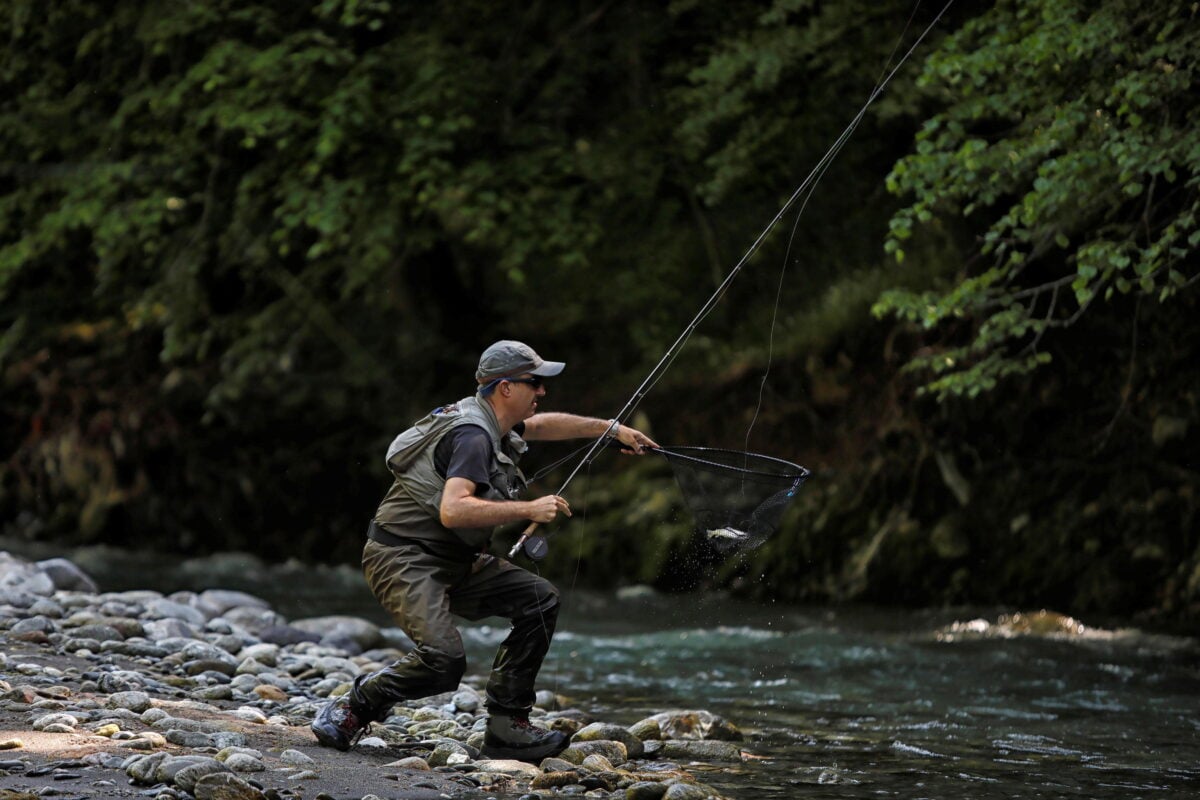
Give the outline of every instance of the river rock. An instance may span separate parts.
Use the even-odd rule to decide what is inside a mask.
[[[193,793],[198,782],[209,775],[230,772],[230,768],[215,759],[203,758],[175,772],[174,784],[180,789],[186,792]]]
[[[323,641],[338,637],[343,637],[352,641],[359,647],[359,652],[379,646],[384,642],[377,625],[356,617],[335,615],[297,620],[292,621],[293,627],[320,635]]]
[[[664,739],[682,739],[686,740],[713,739],[728,741],[740,741],[744,738],[741,732],[736,726],[717,715],[705,710],[665,711],[648,718],[658,723]]]
[[[628,754],[624,744],[618,741],[608,740],[597,740],[593,741],[572,742],[570,746],[560,754],[560,757],[575,764],[581,764],[588,756],[596,754],[603,756],[612,764],[617,765],[624,764],[628,759]]]
[[[78,718],[70,714],[64,713],[55,713],[42,716],[34,720],[31,727],[36,731],[57,732],[71,732],[79,723]]]
[[[625,800],[660,800],[666,792],[668,787],[665,783],[656,781],[639,781],[626,788],[625,795]]]
[[[400,768],[408,770],[429,771],[432,769],[428,762],[421,758],[416,756],[411,756],[383,765],[386,767]]]
[[[581,742],[602,740],[617,741],[622,743],[625,747],[628,757],[635,758],[641,757],[644,752],[644,746],[642,740],[625,728],[617,725],[601,723],[593,723],[577,731],[572,737],[571,742]]]
[[[477,763],[477,771],[486,774],[500,774],[530,780],[542,774],[541,769],[534,765],[515,760],[496,759],[494,760],[484,760]]]
[[[221,616],[233,608],[243,607],[270,610],[270,604],[261,598],[245,592],[225,589],[209,589],[200,593],[199,598],[200,600],[216,609],[216,616]]]
[[[716,792],[709,787],[697,784],[682,782],[678,782],[670,784],[662,796],[662,800],[705,800],[709,798],[718,796]]]
[[[125,772],[134,784],[152,784],[158,782],[155,776],[159,766],[170,757],[167,753],[160,752],[144,756],[135,756],[125,762]]]
[[[72,591],[77,591],[94,594],[100,590],[94,580],[75,564],[64,558],[52,558],[36,562],[36,567],[49,577],[55,590]]]
[[[266,796],[263,792],[231,773],[215,773],[203,777],[196,783],[193,793],[197,800],[265,800]]]
[[[656,753],[656,757],[712,761],[742,761],[742,751],[740,746],[731,742],[712,740],[703,741],[697,740],[664,740],[661,749]]]
[[[450,755],[460,753],[464,756],[468,756],[467,748],[461,745],[456,741],[443,741],[438,743],[438,746],[433,748],[433,752],[430,755],[430,766],[444,766],[449,763]]]
[[[477,711],[481,704],[479,696],[473,691],[459,691],[453,695],[451,703],[460,711],[470,713]]]
[[[535,777],[530,784],[530,788],[534,790],[541,789],[547,789],[566,786],[580,783],[580,775],[573,771],[551,771],[545,772]]]
[[[310,756],[300,751],[293,749],[284,749],[279,756],[281,762],[295,766],[311,766],[316,763]]]
[[[585,769],[591,772],[610,772],[614,769],[613,765],[605,756],[598,754],[592,754],[585,757],[580,766]]]
[[[200,635],[197,628],[182,620],[170,618],[149,620],[142,623],[144,635],[157,642],[161,643],[165,640],[180,639],[197,640]]]
[[[224,765],[235,772],[243,773],[250,772],[256,772],[265,770],[265,766],[261,760],[247,753],[241,752],[237,752],[227,756],[224,760]]]
[[[105,702],[105,707],[112,709],[125,709],[137,714],[141,714],[153,707],[153,701],[148,693],[140,691],[117,692],[109,695]]]
[[[22,600],[20,594],[46,596],[53,594],[55,587],[51,577],[35,566],[6,552],[0,552],[0,589],[6,592],[6,602],[16,606],[28,608],[36,599],[30,597],[27,603],[15,602]]]
[[[268,629],[287,625],[286,620],[272,609],[249,606],[239,606],[229,610],[223,614],[221,618],[264,641],[270,641],[261,634]]]
[[[628,729],[633,735],[643,742],[647,741],[658,740],[662,738],[662,733],[661,728],[657,720],[648,718],[631,725]]]
[[[57,632],[58,628],[54,621],[44,616],[36,616],[22,619],[14,623],[10,630],[13,634],[34,633],[41,633],[45,634]]]

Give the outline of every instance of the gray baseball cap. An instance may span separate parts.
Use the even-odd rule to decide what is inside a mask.
[[[549,361],[544,360],[529,346],[521,342],[509,340],[500,340],[489,346],[481,356],[475,376],[478,382],[483,383],[499,377],[509,377],[524,373],[545,377],[557,376],[565,367],[565,362]]]

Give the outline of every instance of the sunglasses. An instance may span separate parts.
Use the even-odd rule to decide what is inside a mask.
[[[539,376],[533,376],[526,378],[512,378],[502,379],[512,383],[521,383],[530,385],[535,390],[543,386],[543,379]]]

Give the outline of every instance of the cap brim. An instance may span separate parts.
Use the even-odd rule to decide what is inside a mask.
[[[565,367],[565,362],[544,361],[542,365],[530,371],[530,374],[541,377],[551,377],[556,376],[562,372]]]

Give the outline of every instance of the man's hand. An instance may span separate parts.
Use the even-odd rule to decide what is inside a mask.
[[[546,524],[552,522],[560,512],[569,517],[573,515],[568,502],[562,497],[555,495],[547,495],[528,502],[529,510],[529,520],[541,524]]]
[[[618,425],[615,431],[615,437],[622,445],[621,452],[625,454],[644,455],[648,449],[659,449],[658,445],[649,437],[634,428],[623,425]]]

